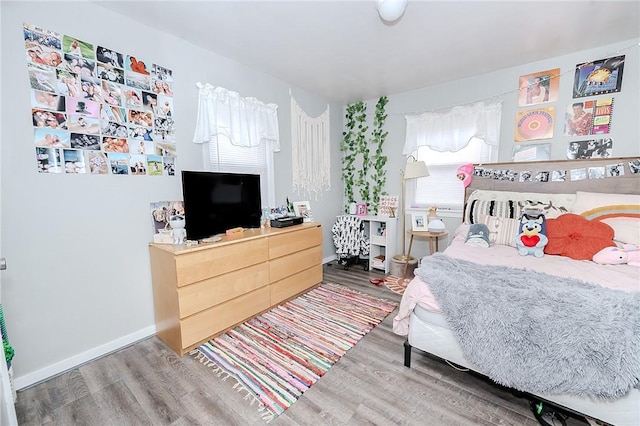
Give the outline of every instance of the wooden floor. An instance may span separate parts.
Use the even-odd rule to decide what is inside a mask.
[[[539,425],[529,410],[527,400],[519,398],[487,381],[467,373],[457,371],[444,363],[414,350],[411,370],[403,366],[403,337],[391,332],[393,313],[368,334],[282,415],[272,421],[271,425],[505,425]],[[233,380],[224,381],[189,355],[178,357],[155,336],[18,392],[17,413],[21,425],[252,425],[266,425],[255,405],[243,399],[244,394],[232,390]],[[383,277],[380,273],[363,271],[361,266],[353,266],[347,271],[333,262],[324,266],[324,282],[338,283],[380,297],[399,302],[400,296],[383,287],[377,287],[369,283],[369,277]],[[585,426],[586,422],[571,417],[567,424]]]

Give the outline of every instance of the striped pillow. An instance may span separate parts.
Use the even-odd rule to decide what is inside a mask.
[[[480,222],[486,224],[489,230],[489,239],[491,245],[504,245],[514,247],[516,247],[516,239],[519,227],[519,220],[515,219],[500,217],[489,216],[480,214]]]

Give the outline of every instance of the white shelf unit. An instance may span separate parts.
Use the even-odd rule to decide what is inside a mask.
[[[386,273],[389,273],[390,267],[390,262],[392,257],[395,253],[396,245],[396,236],[397,218],[392,218],[370,215],[366,216],[359,216],[365,223],[365,232],[369,237],[370,242],[369,263],[369,270],[376,269],[382,270]],[[383,267],[374,267],[374,259],[378,256],[385,256]]]

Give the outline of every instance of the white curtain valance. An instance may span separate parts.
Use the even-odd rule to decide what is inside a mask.
[[[452,108],[449,112],[441,113],[428,112],[417,115],[406,115],[406,137],[402,155],[409,155],[421,146],[427,146],[431,149],[442,152],[448,151],[455,152],[465,147],[470,141],[474,137],[484,140],[486,144],[497,145],[499,140],[502,103],[485,104],[483,101],[469,106],[459,106]]]
[[[237,146],[254,147],[264,142],[271,143],[274,152],[280,151],[279,133],[277,113],[278,105],[272,103],[266,104],[256,98],[250,97],[243,98],[236,92],[230,91],[224,88],[198,82],[199,93],[198,112],[195,133],[193,143],[204,143],[214,140],[220,134],[228,137],[232,144]]]

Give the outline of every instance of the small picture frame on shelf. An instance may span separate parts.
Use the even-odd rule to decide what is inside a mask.
[[[303,222],[313,222],[313,218],[311,209],[309,201],[297,201],[292,203],[293,205],[295,215],[303,217]]]
[[[411,219],[412,228],[411,226],[412,231],[428,231],[428,214],[425,212],[418,212],[416,213],[412,213],[411,215],[412,221]]]
[[[358,203],[356,206],[356,215],[359,216],[366,216],[367,214],[367,205],[364,203]]]

